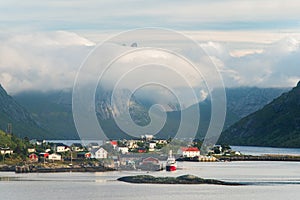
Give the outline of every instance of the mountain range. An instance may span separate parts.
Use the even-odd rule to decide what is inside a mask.
[[[78,139],[77,132],[74,123],[72,113],[72,91],[64,90],[66,91],[57,91],[45,92],[29,91],[16,94],[13,97],[24,107],[28,110],[30,115],[35,122],[47,132],[48,137],[59,139]],[[243,117],[261,108],[289,89],[283,88],[266,88],[244,87],[242,88],[230,88],[226,89],[227,99],[227,114],[225,124],[225,129]],[[121,115],[124,110],[122,104],[125,102],[116,102],[116,106],[110,106],[111,91],[99,90],[96,95],[96,112],[101,126],[104,130],[107,136],[114,139],[131,137],[120,130],[113,119],[113,117]],[[131,117],[135,123],[142,126],[147,125],[150,121],[148,113],[150,101],[146,102],[142,99],[138,99],[132,95],[129,108]],[[209,125],[211,104],[209,97],[204,101],[184,109],[183,112],[188,112],[196,108],[194,107],[199,105],[201,118],[197,135],[198,138],[203,138]],[[167,111],[167,120],[165,125],[161,131],[156,136],[165,138],[172,137],[177,131],[181,117],[181,112],[177,108],[172,111]],[[120,100],[129,92],[125,90],[123,91],[118,91],[117,94]]]

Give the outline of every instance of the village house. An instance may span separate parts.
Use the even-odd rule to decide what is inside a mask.
[[[40,157],[44,159],[47,159],[49,157],[49,153],[45,152],[46,153],[43,152],[39,154]]]
[[[115,150],[118,145],[118,142],[116,141],[110,141],[110,143],[113,147]]]
[[[104,148],[100,147],[101,148],[92,149],[91,154],[91,158],[100,159],[106,159],[108,157],[108,153]]]
[[[121,153],[122,154],[127,154],[129,152],[129,148],[124,146],[125,147],[119,147],[121,146],[117,147],[117,151]]]
[[[156,143],[159,144],[164,145],[168,143],[167,140],[163,139],[156,139]]]
[[[71,150],[74,152],[80,152],[84,151],[84,148],[82,144],[80,143],[73,143],[71,146]]]
[[[29,161],[32,162],[38,162],[38,155],[34,154],[36,153],[31,153],[29,156]]]
[[[135,140],[129,140],[125,142],[126,145],[129,149],[133,149],[138,148],[137,141]]]
[[[200,150],[196,147],[181,147],[178,151],[177,153],[182,156],[184,157],[191,158],[198,156],[200,156]]]
[[[28,153],[32,153],[36,152],[36,149],[34,148],[28,148],[27,151]]]
[[[150,143],[149,141],[149,151],[154,151],[154,150],[156,146],[156,142],[155,141],[151,141]]]
[[[51,153],[48,157],[48,160],[55,161],[61,161],[62,160],[62,156],[60,154],[54,153],[52,155]]]
[[[61,153],[66,152],[71,150],[70,147],[69,147],[66,145],[62,143],[54,143],[52,146],[53,150],[56,152]]]
[[[0,147],[0,154],[3,155],[9,154],[9,155],[13,154],[14,151],[12,150],[8,147],[2,148],[4,147]]]

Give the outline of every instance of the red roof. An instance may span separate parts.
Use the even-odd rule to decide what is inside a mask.
[[[48,158],[49,154],[50,153],[41,153],[38,155],[45,157],[43,158]]]
[[[110,145],[117,146],[118,142],[117,144],[117,141],[111,141],[110,143],[112,144]]]
[[[91,153],[87,152],[89,153],[85,153],[85,157],[88,158],[92,157],[91,156]]]
[[[31,159],[37,159],[39,157],[35,154],[30,154],[29,157]]]
[[[151,157],[150,157],[143,159],[143,162],[142,160],[143,164],[148,163],[159,163],[159,160],[155,158]]]
[[[181,147],[182,152],[183,151],[187,151],[200,152],[200,150],[196,147]]]

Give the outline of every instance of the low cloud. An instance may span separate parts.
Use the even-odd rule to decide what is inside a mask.
[[[231,45],[226,43],[220,43],[212,45],[208,45],[212,43],[210,42],[200,45],[206,50],[213,61],[217,60],[216,64],[219,68],[224,80],[226,86],[229,87],[248,86],[269,87],[292,87],[299,81],[300,73],[299,66],[300,68],[300,50],[299,46],[300,42],[299,38],[295,37],[290,37],[288,36],[269,44],[266,44],[263,49],[261,47],[256,49],[240,48],[235,48]],[[253,47],[253,44],[248,45]]]
[[[26,90],[41,90],[45,91],[54,89],[71,88],[77,71],[82,61],[93,47],[94,43],[74,33],[62,31],[56,31],[58,32],[23,34],[18,34],[2,33],[0,51],[0,70],[1,84],[11,93],[15,93]]]
[[[93,48],[97,45],[92,41],[73,32],[59,31],[45,32],[21,34],[0,32],[0,39],[1,43],[0,50],[0,76],[1,84],[11,93],[15,93],[26,90],[40,90],[45,91],[50,90],[72,88],[76,74],[82,62]],[[248,86],[271,87],[290,87],[295,85],[298,81],[300,77],[300,38],[291,36],[282,38],[269,44],[265,44],[230,42],[218,42],[210,41],[206,42],[200,41],[200,45],[208,54],[221,73],[226,87]],[[175,63],[180,74],[188,77],[196,83],[201,81],[193,77],[193,72],[180,69],[179,60],[173,59],[174,67]],[[130,59],[134,59],[136,62],[143,63],[135,55],[124,57],[116,66],[117,70],[121,65],[126,66],[131,63]],[[167,70],[156,73],[153,67],[153,73],[165,77],[166,81],[172,82],[172,77],[168,76],[169,71]],[[157,61],[164,60],[164,57],[169,55],[160,54],[156,59]],[[122,73],[122,71],[110,71],[112,77]],[[144,55],[140,56],[149,57],[150,50]],[[129,46],[125,47],[118,48],[130,48]],[[143,79],[143,75],[138,78]]]

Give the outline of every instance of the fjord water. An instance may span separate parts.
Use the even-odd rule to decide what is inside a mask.
[[[63,200],[67,199],[78,200],[96,200],[103,199],[114,200],[123,199],[138,200],[149,199],[180,200],[189,198],[210,200],[227,199],[235,200],[246,199],[264,200],[271,199],[281,199],[290,200],[298,199],[300,195],[300,162],[249,162],[221,162],[213,163],[179,162],[178,164],[179,170],[175,172],[128,172],[80,173],[31,174],[17,174],[5,172],[1,172],[0,191],[1,199],[16,200],[20,199],[25,200],[39,199],[48,200]],[[198,185],[161,185],[139,184],[132,184],[120,182],[116,180],[119,176],[146,174],[157,176],[177,176],[185,174],[191,174],[205,178],[213,178],[228,181],[250,183],[250,185],[240,186]]]

